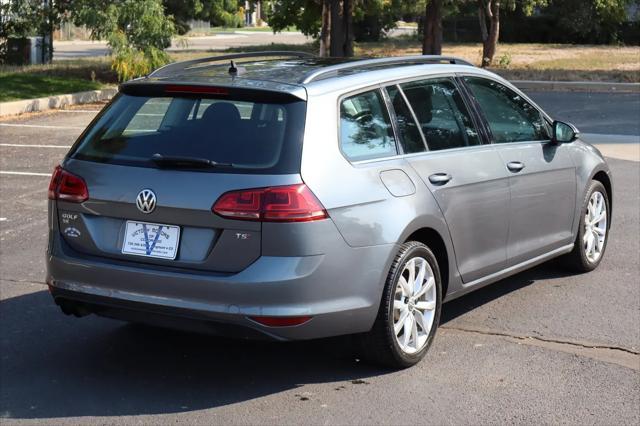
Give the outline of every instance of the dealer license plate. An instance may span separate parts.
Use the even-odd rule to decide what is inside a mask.
[[[179,243],[180,227],[176,226],[143,222],[135,221],[127,221],[122,249],[122,253],[141,256],[174,260],[176,257]]]

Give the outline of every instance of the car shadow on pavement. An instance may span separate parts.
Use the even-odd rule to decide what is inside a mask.
[[[349,337],[290,343],[242,341],[128,324],[92,316],[81,319],[62,315],[45,290],[3,300],[0,304],[0,418],[26,419],[95,416],[113,416],[176,413],[217,407],[294,389],[305,384],[348,381],[359,384],[368,377],[391,373],[386,369],[360,362]],[[560,273],[551,266],[541,266],[444,305],[442,322],[447,322],[483,304],[542,279],[552,276],[557,277]]]
[[[484,287],[459,298],[451,301],[444,304],[441,316],[440,324],[444,324],[464,314],[503,296],[535,283],[540,280],[561,278],[574,275],[558,264],[558,260],[554,259],[538,266]]]

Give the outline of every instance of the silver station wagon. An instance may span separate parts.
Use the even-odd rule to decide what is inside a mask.
[[[172,64],[120,86],[120,92],[81,135],[53,176],[49,188],[49,227],[47,283],[56,302],[66,314],[90,314],[246,338],[291,340],[355,334],[369,360],[397,367],[411,366],[423,357],[433,340],[443,303],[560,255],[573,271],[586,272],[596,268],[604,255],[612,213],[612,178],[600,151],[580,140],[575,126],[553,120],[518,89],[498,76],[453,57],[424,56],[370,59],[322,59],[296,52],[261,52],[200,59]]]

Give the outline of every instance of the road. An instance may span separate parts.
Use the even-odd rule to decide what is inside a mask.
[[[640,162],[610,159],[616,185],[613,226],[605,259],[596,271],[583,275],[570,275],[554,264],[542,265],[444,305],[442,325],[425,360],[414,368],[392,372],[357,360],[346,338],[284,344],[244,342],[130,325],[93,316],[80,319],[64,316],[52,302],[43,282],[46,239],[46,196],[49,174],[99,106],[82,106],[70,111],[31,115],[0,121],[0,171],[28,174],[0,174],[0,424],[14,424],[261,424],[459,424],[504,423],[640,424],[640,238]],[[578,126],[591,124],[587,115],[576,114],[573,118]],[[601,110],[617,120],[617,102]],[[555,102],[560,114],[570,110]]]
[[[527,91],[528,95],[555,119],[566,121],[573,123],[584,133],[625,135],[638,137],[640,133],[640,95],[636,93],[599,93],[577,92],[545,92]]]

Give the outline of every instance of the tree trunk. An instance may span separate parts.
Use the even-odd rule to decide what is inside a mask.
[[[479,0],[479,15],[483,45],[482,67],[490,66],[494,58],[496,51],[499,38],[499,22],[500,0]],[[487,30],[487,20],[489,20],[489,27]]]
[[[354,56],[354,50],[353,43],[354,39],[353,24],[353,18],[354,6],[355,0],[343,0],[343,15],[344,33],[344,37],[343,46],[344,56],[350,57]]]
[[[354,0],[329,0],[331,4],[329,46],[330,44],[330,56],[335,57],[342,57],[353,56],[354,52],[353,45],[354,34],[353,33],[353,20]]]
[[[329,56],[330,52],[330,38],[331,16],[331,0],[322,0],[322,25],[320,35],[320,42],[319,57],[325,57]]]
[[[429,0],[426,6],[425,15],[424,33],[422,53],[425,55],[441,55],[442,51],[442,23],[441,0]]]
[[[341,57],[345,56],[344,47],[344,41],[345,37],[344,30],[343,12],[344,12],[342,0],[331,0],[330,27],[330,56],[335,57]]]

